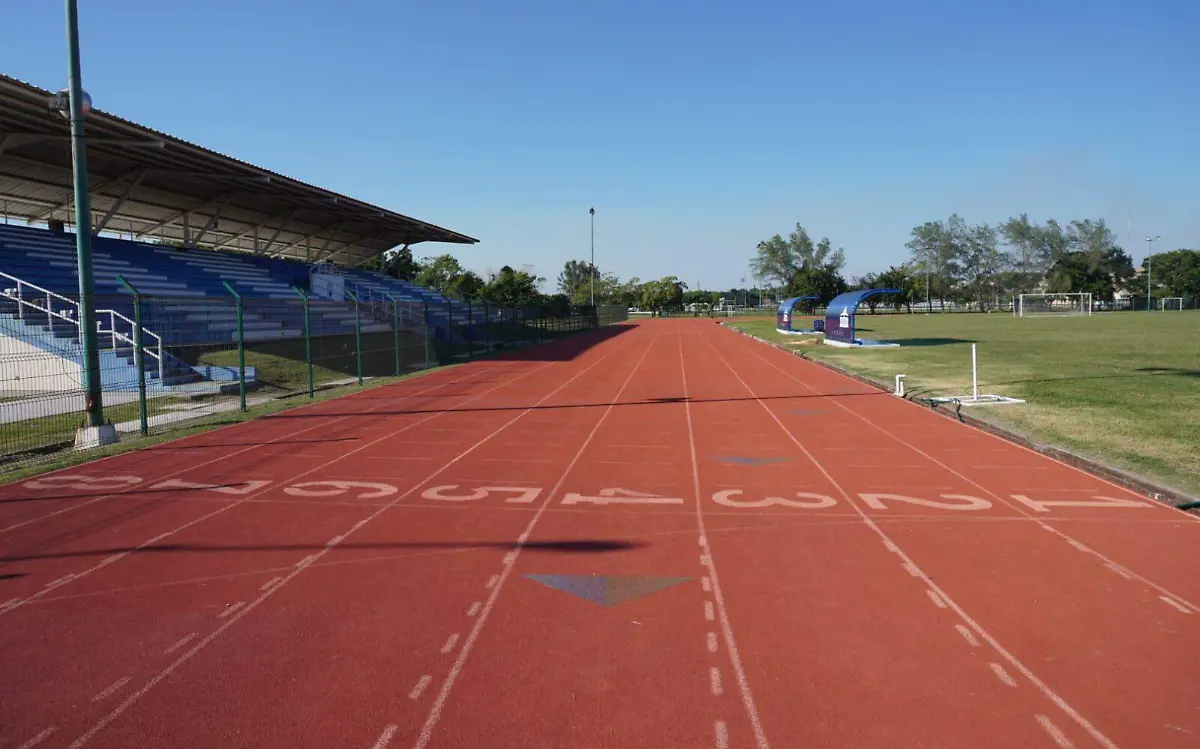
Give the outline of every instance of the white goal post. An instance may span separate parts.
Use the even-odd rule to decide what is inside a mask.
[[[1167,311],[1181,311],[1184,307],[1185,297],[1168,297],[1160,299],[1159,304],[1160,310]]]
[[[1063,293],[1019,294],[1014,314],[1022,317],[1073,315],[1091,315],[1093,311],[1092,294],[1085,292]]]

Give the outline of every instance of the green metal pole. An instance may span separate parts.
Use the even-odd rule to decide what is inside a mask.
[[[360,304],[358,296],[352,292],[346,292],[354,302],[355,316],[355,339],[356,355],[357,377],[358,385],[361,387],[364,381],[363,374],[363,366],[361,336]]]
[[[293,290],[300,296],[303,301],[304,331],[305,349],[305,358],[307,371],[308,393],[310,399],[314,397],[314,374],[311,350],[311,335],[309,298],[303,291],[298,288],[293,286]]]
[[[143,437],[148,435],[148,411],[145,376],[144,345],[141,302],[141,294],[121,275],[117,275],[118,282],[134,296],[134,346],[135,366],[138,377],[138,391],[140,433]],[[164,355],[160,349],[160,356]]]
[[[490,305],[485,299],[484,304],[484,321],[485,343],[485,352],[491,350],[490,310]]]
[[[394,343],[395,367],[395,373],[398,377],[401,373],[400,321],[400,314],[399,301],[393,297],[392,299],[394,312],[393,319]]]
[[[66,20],[68,43],[68,82],[76,232],[80,336],[83,352],[82,383],[85,394],[88,425],[92,427],[102,426],[104,421],[95,307],[91,241],[92,229],[85,142],[83,99],[84,92],[81,81],[81,72],[77,4],[76,0],[66,0]]]
[[[245,359],[244,318],[244,303],[242,297],[228,281],[224,281],[223,284],[227,291],[234,297],[236,304],[238,357],[240,410],[243,412],[247,411],[246,394]]]

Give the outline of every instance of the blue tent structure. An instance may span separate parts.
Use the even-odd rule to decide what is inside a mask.
[[[787,299],[781,302],[777,311],[777,331],[782,333],[797,334],[810,334],[820,332],[814,329],[798,329],[793,327],[794,319],[794,314],[793,310],[796,305],[808,301],[815,301],[819,298],[815,296],[801,296]]]
[[[900,289],[887,288],[850,291],[839,295],[826,306],[825,329],[825,343],[832,345],[845,347],[858,346],[895,346],[899,344],[859,339],[855,338],[855,318],[857,308],[863,300],[876,295],[901,293]]]

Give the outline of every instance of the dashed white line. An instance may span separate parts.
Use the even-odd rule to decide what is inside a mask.
[[[1056,744],[1063,749],[1073,749],[1074,745],[1058,727],[1045,715],[1039,714],[1035,716],[1037,721],[1049,735]]]
[[[40,744],[53,733],[56,729],[52,727],[46,729],[39,733],[29,740],[19,746],[18,749],[32,749]]]
[[[410,700],[417,700],[432,681],[432,675],[426,674],[420,679],[410,692],[408,696]]]
[[[390,744],[394,736],[398,730],[398,725],[393,724],[386,727],[385,729],[373,746],[372,749],[386,749]]]
[[[1167,596],[1160,596],[1160,599],[1172,607],[1185,614],[1189,614],[1192,612],[1177,601]]]
[[[179,640],[164,651],[164,654],[168,655],[176,651],[181,648],[197,636],[197,632],[192,632]]]
[[[260,588],[260,591],[264,591],[278,583],[283,577],[276,577],[264,583]]]
[[[946,605],[939,595],[933,590],[927,589],[926,592],[929,597],[935,606],[939,608],[945,609]]]
[[[1118,565],[1114,563],[1107,563],[1105,566],[1125,579],[1130,580],[1134,579],[1131,573]]]
[[[710,653],[716,653],[718,648],[718,642],[716,632],[709,632],[707,635],[707,648]]]
[[[711,592],[711,580],[708,576],[704,576],[701,581],[702,589],[706,592]]]
[[[921,571],[913,564],[910,562],[906,562],[903,566],[906,571],[911,575],[915,577],[921,577],[922,575]]]
[[[705,601],[705,619],[708,621],[714,621],[714,609],[712,601]]]
[[[454,647],[459,639],[460,635],[457,633],[453,633],[448,639],[441,649],[441,653],[446,654],[450,652]]]
[[[93,702],[98,702],[103,700],[112,695],[130,681],[132,677],[127,676],[118,680],[93,697]]]
[[[963,624],[956,624],[956,629],[972,647],[980,647],[980,643],[973,633]]]
[[[717,720],[714,725],[715,745],[718,749],[728,749],[729,743],[728,728],[726,723],[721,720]]]
[[[482,603],[476,600],[471,606],[468,611],[467,615],[470,617],[474,617],[479,611],[482,607]]]
[[[709,673],[710,677],[710,685],[711,691],[714,696],[720,696],[723,692],[722,679],[720,669],[714,666],[715,667],[710,667]]]
[[[245,602],[237,602],[226,607],[227,608],[217,615],[217,619],[223,619],[231,615],[240,609],[245,605]]]
[[[495,586],[499,579],[499,575],[497,574],[491,576],[491,577],[486,584],[484,588],[490,589]]]
[[[1016,681],[1008,674],[1001,664],[993,662],[989,664],[992,670],[1000,681],[1006,685],[1012,687],[1016,687],[1017,685]]]

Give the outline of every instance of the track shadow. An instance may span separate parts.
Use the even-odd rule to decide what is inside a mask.
[[[241,482],[232,484],[214,485],[194,488],[182,487],[173,487],[161,489],[146,488],[134,490],[115,489],[110,491],[99,491],[83,494],[65,494],[43,495],[6,499],[0,499],[0,504],[32,502],[72,499],[90,499],[110,495],[125,497],[143,495],[182,492],[195,492],[216,489],[243,487]],[[230,495],[227,500],[231,502],[236,501],[237,495]]]
[[[1088,375],[1068,377],[1054,377],[1021,379],[998,381],[993,384],[1002,385],[1032,383],[1044,383],[1067,382],[1098,380],[1141,379],[1146,377],[1163,376],[1168,377],[1172,376],[1200,378],[1200,370],[1193,370],[1178,368],[1156,367],[1145,367],[1134,370],[1135,374],[1118,374]]]
[[[8,573],[4,574],[0,574],[0,581],[23,578],[27,576],[26,573]]]
[[[1200,370],[1195,370],[1170,367],[1143,367],[1134,371],[1149,374],[1161,374],[1182,376],[1191,377],[1200,377]]]
[[[284,445],[304,445],[349,442],[361,441],[356,437],[342,437],[340,438],[332,438],[308,440],[280,440],[238,443],[234,442],[224,442],[217,444],[203,444],[197,445],[168,443],[145,448],[142,452],[151,452],[185,450],[206,449],[217,447],[250,447]]]
[[[607,553],[633,550],[646,545],[640,542],[625,540],[584,539],[529,541],[524,543],[484,541],[343,543],[334,548],[341,551],[364,550],[430,549],[499,549],[557,553]],[[224,553],[234,552],[281,551],[312,552],[330,548],[323,544],[286,544],[265,546],[247,545],[156,544],[140,547],[118,547],[64,552],[21,554],[0,557],[0,563],[9,563],[56,559],[95,557],[105,557],[116,554]],[[26,573],[7,573],[11,575],[22,575]]]
[[[889,338],[887,341],[898,344],[902,347],[925,347],[972,343],[970,340],[954,338],[934,337],[928,338]]]
[[[474,358],[489,361],[570,361],[597,346],[633,330],[636,326],[629,323],[618,323],[579,332],[561,334],[563,337],[537,344],[510,349],[500,349]],[[484,343],[482,335],[477,335],[476,344]],[[469,361],[473,359],[456,359],[456,361]]]
[[[374,418],[397,415],[418,415],[450,412],[456,413],[509,412],[582,409],[655,405],[728,403],[821,398],[867,397],[888,396],[886,392],[873,390],[868,392],[834,393],[808,393],[788,395],[756,397],[750,396],[727,398],[705,398],[659,397],[612,403],[600,403],[545,405],[521,405],[466,408],[385,410],[374,410],[369,413],[357,413],[323,412],[319,414],[309,414],[301,412],[282,412],[264,418],[271,419],[295,419],[326,418],[340,416],[354,417],[359,416]]]

